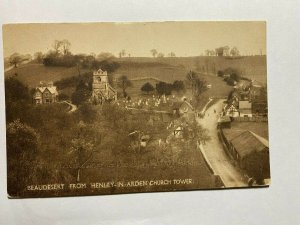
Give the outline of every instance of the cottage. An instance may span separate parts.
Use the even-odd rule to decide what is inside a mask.
[[[240,168],[245,169],[247,173],[250,177],[254,177],[259,180],[270,178],[269,161],[269,144],[267,140],[260,136],[250,131],[246,130],[241,130],[223,129],[223,133],[225,142],[228,148],[229,152],[236,161]]]
[[[225,113],[226,116],[233,117],[237,117],[239,116],[239,112],[237,108],[234,104],[229,104],[227,105],[226,105],[224,109]]]
[[[252,117],[252,103],[248,101],[239,101],[239,111],[240,117]]]
[[[35,88],[35,91],[33,96],[33,100],[35,104],[47,104],[57,102],[57,98],[58,94],[56,87],[57,86],[53,86],[53,82],[46,83],[42,82],[41,81],[39,86]]]

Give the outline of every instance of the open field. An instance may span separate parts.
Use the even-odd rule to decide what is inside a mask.
[[[56,81],[65,78],[78,75],[78,72],[76,67],[67,68],[65,67],[47,67],[41,64],[36,64],[28,63],[30,64],[21,65],[20,67],[11,69],[5,73],[5,77],[16,76],[18,79],[31,88],[36,87],[39,83],[41,81],[49,82],[50,81]],[[85,72],[82,69],[81,73]]]
[[[126,61],[128,62],[121,61],[120,64],[120,68],[114,73],[117,77],[120,75],[125,75],[130,79],[138,78],[143,77],[150,77],[159,79],[165,82],[172,82],[175,80],[181,80],[185,79],[186,73],[187,75],[188,70],[182,66],[176,65],[171,65],[163,63],[157,62],[141,62],[143,63],[138,62]]]
[[[197,56],[195,57],[169,57],[161,58],[139,57],[118,59],[116,60],[122,64],[125,62],[129,64],[133,62],[137,64],[140,63],[141,65],[146,63],[149,65],[160,64],[161,70],[164,66],[164,70],[167,72],[169,64],[169,70],[172,70],[172,68],[177,67],[184,71],[194,70],[200,72],[202,68],[208,68],[209,71],[213,71],[214,67],[216,71],[225,69],[231,67],[237,69],[241,72],[243,76],[253,79],[266,84],[267,76],[266,56],[247,56],[233,59],[228,57],[206,56]],[[119,72],[123,72],[124,67],[122,65]],[[178,79],[176,74],[174,74],[174,78]],[[155,74],[156,70],[152,70],[153,74]]]

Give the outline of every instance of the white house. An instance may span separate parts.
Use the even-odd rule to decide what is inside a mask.
[[[239,111],[240,117],[252,117],[252,103],[248,101],[239,101]]]

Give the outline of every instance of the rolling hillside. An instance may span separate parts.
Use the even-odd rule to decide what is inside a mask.
[[[140,76],[140,74],[149,74],[158,78],[163,79],[163,78],[167,79],[172,76],[176,79],[180,79],[181,76],[180,73],[185,73],[190,70],[194,70],[200,72],[204,68],[208,68],[209,71],[213,71],[214,67],[216,71],[225,69],[229,67],[237,69],[241,72],[243,76],[253,79],[266,84],[267,76],[266,56],[249,56],[232,59],[227,57],[214,57],[200,56],[198,57],[177,57],[169,58],[171,57],[161,58],[137,57],[118,59],[116,60],[122,65],[116,73],[122,73],[129,76]],[[145,71],[144,68],[148,68],[146,73]],[[160,76],[162,72],[164,75]],[[159,69],[160,71],[155,70]]]
[[[41,81],[49,82],[50,81],[56,81],[65,78],[78,75],[78,72],[76,67],[67,68],[63,67],[47,67],[41,64],[28,63],[20,66],[18,68],[14,68],[6,72],[5,73],[5,77],[7,77],[14,76],[27,85],[31,88],[36,87],[39,83]],[[81,72],[84,73],[83,69]]]

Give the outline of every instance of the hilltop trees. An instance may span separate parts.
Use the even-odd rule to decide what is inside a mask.
[[[205,50],[205,55],[208,56],[239,56],[240,54],[240,53],[237,47],[232,47],[230,50],[230,47],[226,45],[227,46],[222,46],[215,49],[216,50],[211,50],[209,49]]]
[[[23,60],[22,56],[18,53],[16,53],[12,54],[9,58],[9,63],[16,68],[17,68],[18,64],[22,62]]]
[[[162,53],[158,53],[157,57],[159,58],[163,58],[164,56],[164,54]]]
[[[34,61],[35,59],[37,63],[43,63],[44,54],[41,52],[38,52],[34,53]]]
[[[151,49],[150,51],[153,57],[155,58],[158,53],[159,52],[155,49]]]
[[[176,57],[176,54],[174,52],[170,52],[168,55],[168,57]]]
[[[240,54],[239,49],[238,51],[237,47],[233,47],[230,51],[230,55],[233,56],[239,56]]]
[[[119,53],[119,58],[121,58],[125,56],[126,56],[126,52],[125,49],[122,49]]]

